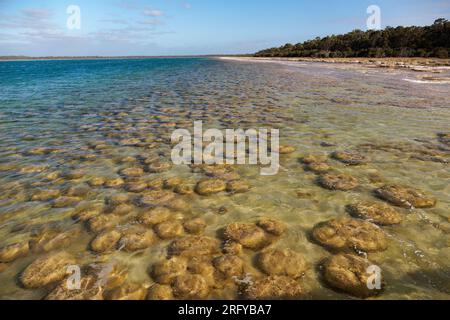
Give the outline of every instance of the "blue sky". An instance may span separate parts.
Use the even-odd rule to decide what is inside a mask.
[[[381,27],[403,25],[423,25],[430,24],[439,17],[450,19],[450,0],[316,0],[312,1],[292,0],[95,0],[0,0],[0,55],[23,55],[38,56],[59,55],[174,55],[251,53],[264,48],[290,43],[296,43],[319,36],[342,33],[357,29],[366,29],[367,7],[374,4],[381,8]],[[77,5],[81,12],[81,28],[77,30],[69,30],[65,24],[69,16],[66,12],[68,5]]]

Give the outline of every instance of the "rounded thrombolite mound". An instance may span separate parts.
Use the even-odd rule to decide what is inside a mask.
[[[160,173],[169,170],[172,166],[173,165],[169,162],[167,162],[156,160],[158,161],[154,161],[148,164],[148,171],[152,173]]]
[[[112,206],[108,208],[108,213],[114,215],[121,216],[125,216],[135,211],[136,209],[136,207],[130,204],[129,204],[123,203],[125,204],[120,204],[116,206]]]
[[[365,156],[356,152],[337,151],[333,153],[332,153],[331,157],[345,164],[350,165],[358,165],[365,164],[368,162],[368,158]]]
[[[142,168],[138,167],[131,167],[129,168],[121,169],[120,174],[126,177],[138,177],[144,174],[144,170]]]
[[[173,291],[171,287],[167,285],[154,284],[153,286],[149,288],[147,296],[148,301],[149,300],[159,300],[157,301],[164,300],[174,300]]]
[[[223,256],[217,257],[213,260],[213,264],[217,271],[224,276],[228,278],[235,276],[241,276],[244,272],[244,263],[242,259],[234,255],[225,255]]]
[[[56,189],[47,189],[43,190],[38,190],[34,192],[33,193],[30,198],[31,201],[46,201],[54,199],[60,196],[61,193],[60,190]]]
[[[182,185],[183,181],[184,180],[179,177],[172,177],[172,178],[165,179],[163,184],[164,188],[169,189],[173,189],[181,185]]]
[[[254,224],[250,223],[233,223],[226,226],[224,230],[224,237],[226,240],[235,241],[239,243],[246,248],[256,250],[261,249],[266,246],[271,242],[267,234],[260,228]]]
[[[189,195],[193,193],[194,191],[192,186],[186,184],[183,184],[179,185],[174,188],[174,192],[181,195]]]
[[[26,288],[39,288],[61,280],[67,275],[67,267],[76,263],[75,258],[66,252],[59,252],[49,256],[38,258],[25,269],[20,276],[20,283]]]
[[[122,186],[125,183],[123,179],[119,177],[115,178],[107,179],[105,182],[105,186],[110,188],[114,188]]]
[[[226,186],[226,191],[230,193],[244,193],[249,191],[251,187],[250,188],[250,184],[246,181],[242,180],[231,180],[233,181],[229,181]]]
[[[436,206],[436,199],[433,198],[426,195],[422,192],[416,189],[410,187],[395,185],[387,185],[375,190],[375,194],[380,198],[393,204],[400,207],[409,208],[415,207],[416,208],[430,208]]]
[[[102,292],[102,288],[97,285],[98,279],[92,275],[83,276],[80,280],[80,289],[69,289],[65,280],[61,282],[45,297],[45,300],[55,300],[59,301],[64,300],[103,300]]]
[[[358,250],[366,252],[372,252],[383,251],[387,249],[387,240],[385,234],[380,228],[369,222],[350,218],[338,218],[321,223],[315,226],[312,232],[312,237],[320,244],[332,250],[341,251],[345,251]]]
[[[128,252],[132,252],[141,250],[145,249],[149,247],[156,242],[156,237],[152,230],[148,230],[143,228],[136,227],[128,230],[124,231],[122,236],[118,244],[119,248]]]
[[[304,164],[321,163],[325,163],[327,160],[327,156],[323,155],[307,155],[300,159],[300,161]]]
[[[288,154],[292,153],[296,151],[296,148],[292,146],[286,145],[279,145],[279,154]]]
[[[91,250],[98,253],[102,253],[108,251],[115,250],[116,246],[122,235],[121,234],[118,230],[112,229],[114,230],[105,231],[99,234],[94,238],[90,244],[90,246]]]
[[[205,278],[200,275],[194,274],[184,274],[176,277],[173,282],[172,285],[174,295],[178,298],[185,299],[202,299],[206,298],[209,292],[209,287]]]
[[[191,257],[188,262],[188,267],[187,269],[190,273],[195,274],[201,275],[207,282],[209,284],[213,285],[215,282],[215,273],[216,271],[213,265],[212,265],[210,257],[206,257],[205,256],[201,257]]]
[[[278,236],[282,235],[285,231],[287,227],[284,223],[278,220],[271,218],[263,218],[258,221],[257,225],[263,229],[267,232],[272,234]]]
[[[265,272],[266,274],[271,275],[287,276],[295,279],[300,277],[304,274],[307,269],[307,264],[305,260],[302,255],[289,249],[270,249],[265,251],[258,255],[257,263],[261,270]]]
[[[76,210],[72,216],[71,216],[73,220],[84,222],[96,216],[100,215],[103,211],[103,206],[101,205],[91,205],[93,206],[83,207],[81,208]]]
[[[256,300],[270,300],[293,299],[298,299],[302,297],[302,290],[300,284],[295,280],[289,277],[283,276],[269,276],[264,278],[253,281],[251,284],[246,286],[242,291],[243,297],[247,299]]]
[[[99,187],[104,185],[105,183],[105,178],[101,177],[92,177],[87,183],[92,187]]]
[[[315,163],[310,163],[305,165],[305,169],[307,170],[318,174],[325,173],[331,170],[331,168],[327,163],[323,162],[313,162]]]
[[[170,284],[175,277],[183,274],[187,272],[187,260],[181,257],[172,257],[172,258],[159,262],[153,265],[150,271],[150,274],[153,279],[160,284]]]
[[[400,224],[402,221],[402,215],[390,206],[383,203],[371,202],[360,202],[360,203],[349,205],[347,207],[347,211],[352,215],[358,218],[366,219],[376,224],[381,225],[391,225]]]
[[[87,223],[88,229],[95,233],[96,233],[100,232],[104,230],[111,229],[117,226],[121,221],[121,217],[116,215],[111,214],[105,215],[107,214],[100,214],[102,215],[95,216],[88,220]]]
[[[205,196],[215,194],[226,190],[226,184],[224,180],[218,179],[206,179],[198,182],[195,188],[195,192],[199,194],[199,195],[203,195]]]
[[[173,255],[177,255],[189,257],[196,256],[207,255],[211,255],[219,252],[220,244],[218,240],[214,238],[203,236],[189,236],[179,239],[173,241],[169,247],[169,253]]]
[[[139,224],[140,223],[147,226],[153,226],[167,221],[172,218],[174,214],[170,209],[163,207],[155,207],[143,212],[139,214],[137,220],[138,218]]]
[[[101,286],[105,290],[110,290],[115,288],[123,284],[127,280],[129,268],[125,265],[120,263],[108,262],[94,262],[96,263],[91,263],[83,267],[83,271],[88,275],[94,276],[97,280],[97,285]]]
[[[127,282],[122,285],[116,288],[109,291],[105,292],[105,298],[109,300],[144,300],[147,295],[147,289],[143,285],[136,283],[131,283]]]
[[[337,190],[346,191],[351,190],[355,188],[359,185],[357,179],[349,175],[343,174],[326,174],[318,177],[318,184],[324,188],[331,190]]]
[[[131,199],[130,195],[129,195],[125,193],[118,193],[105,198],[105,203],[109,206],[117,206],[123,204],[125,204],[131,202],[132,199]]]
[[[201,234],[207,226],[205,220],[201,218],[195,218],[184,222],[183,225],[185,229],[188,233],[195,234]]]
[[[28,254],[30,250],[28,241],[24,241],[26,242],[10,244],[1,248],[0,249],[0,263],[6,263],[11,262],[21,257],[28,255]]]
[[[55,208],[62,208],[74,206],[79,203],[82,199],[80,197],[66,196],[61,196],[52,201],[52,206]]]
[[[143,206],[155,206],[162,205],[171,201],[174,199],[175,195],[173,192],[165,190],[152,190],[143,194],[141,198],[140,199],[140,204]]]
[[[29,242],[30,249],[36,252],[49,252],[53,250],[66,247],[72,244],[81,234],[82,231],[80,226],[71,227],[65,231],[61,232],[61,230],[52,229],[44,230],[32,236]]]
[[[333,288],[359,298],[366,298],[377,295],[381,292],[384,285],[382,280],[382,283],[381,289],[369,289],[368,284],[369,277],[373,274],[368,273],[368,269],[372,264],[370,261],[358,256],[350,254],[341,254],[335,255],[327,259],[323,265],[323,278],[327,285]]]
[[[142,192],[148,188],[148,183],[144,181],[129,181],[131,182],[127,182],[125,186],[125,189],[130,192],[138,193]]]
[[[172,239],[180,236],[183,235],[184,231],[183,225],[180,221],[174,220],[175,221],[169,220],[171,221],[166,221],[158,224],[154,226],[154,230],[158,236],[162,239]]]
[[[225,241],[223,245],[222,252],[225,254],[238,255],[242,253],[243,247],[240,243],[232,241]]]

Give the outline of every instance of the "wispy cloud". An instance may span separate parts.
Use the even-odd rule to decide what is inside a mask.
[[[145,9],[143,12],[143,13],[145,16],[156,17],[160,17],[164,16],[164,12],[160,10],[150,9]]]

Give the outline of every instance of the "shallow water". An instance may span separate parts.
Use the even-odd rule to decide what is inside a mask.
[[[326,65],[304,63],[300,64],[260,63],[181,58],[176,59],[0,62],[0,246],[30,240],[36,232],[32,226],[59,221],[61,232],[77,223],[70,216],[81,208],[102,203],[112,194],[128,192],[122,188],[91,187],[78,203],[62,208],[54,208],[51,201],[29,201],[31,195],[39,189],[59,189],[64,195],[70,187],[84,185],[94,177],[117,178],[122,168],[142,165],[141,159],[150,158],[170,160],[170,136],[174,128],[191,128],[194,120],[203,120],[205,127],[226,128],[276,128],[280,130],[280,143],[296,147],[295,153],[281,156],[281,169],[277,176],[262,177],[257,166],[236,166],[235,171],[253,186],[249,192],[232,195],[224,192],[212,196],[176,195],[191,207],[183,211],[184,218],[203,217],[207,223],[205,235],[217,237],[221,229],[231,222],[254,221],[261,217],[273,217],[287,223],[288,229],[273,246],[292,249],[303,254],[311,267],[300,281],[308,299],[352,299],[348,295],[334,291],[323,284],[316,266],[332,253],[309,240],[310,231],[318,223],[334,218],[348,216],[344,206],[363,200],[374,200],[373,190],[387,183],[412,186],[437,199],[436,207],[429,209],[397,209],[405,219],[400,226],[383,227],[389,238],[389,249],[380,253],[369,253],[369,259],[381,267],[387,286],[378,299],[450,299],[450,172],[448,163],[415,158],[423,149],[448,161],[450,157],[449,147],[439,142],[437,133],[450,133],[450,86],[446,84],[423,84],[404,81],[416,77],[412,72],[359,69],[346,70]],[[94,234],[85,230],[64,250],[75,253],[81,264],[97,261],[120,261],[129,267],[129,280],[149,286],[154,282],[146,271],[152,264],[165,258],[170,240],[160,240],[149,249],[133,253],[118,251],[99,257],[88,249]],[[308,154],[329,154],[337,150],[356,150],[367,155],[371,161],[362,166],[347,166],[335,160],[328,161],[334,171],[349,174],[358,179],[360,185],[352,191],[327,191],[316,184],[317,175],[305,170],[299,159]],[[27,290],[18,285],[17,276],[32,261],[43,254],[34,252],[11,263],[0,275],[0,299],[38,299],[46,296],[46,289]],[[148,181],[158,178],[180,177],[192,186],[206,175],[193,171],[187,166],[173,166],[170,170],[159,173],[146,172],[138,179]],[[257,278],[263,275],[254,265],[255,251],[245,250],[242,256],[246,263],[246,272]],[[234,286],[211,291],[209,298],[237,298]],[[136,137],[143,140],[140,146],[122,146],[120,141]],[[76,170],[82,172],[75,180],[66,174]],[[220,207],[227,207],[227,214],[217,214]],[[123,162],[127,156],[135,157],[135,162]],[[55,172],[60,175],[50,180],[47,175]],[[297,190],[305,192],[308,196],[298,197]],[[144,209],[136,206],[131,216]],[[47,148],[43,153],[35,148]],[[129,193],[135,198],[140,193]]]

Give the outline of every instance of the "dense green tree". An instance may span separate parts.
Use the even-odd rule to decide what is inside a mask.
[[[373,30],[367,31],[355,30],[343,35],[333,35],[322,38],[317,38],[302,43],[294,44],[287,44],[281,47],[267,49],[256,53],[255,56],[260,57],[317,57],[324,58],[329,57],[333,58],[344,57],[429,57],[448,58],[450,55],[450,22],[442,18],[435,21],[433,25],[429,26],[421,27],[414,26],[410,27],[387,27],[386,29],[377,31]]]

